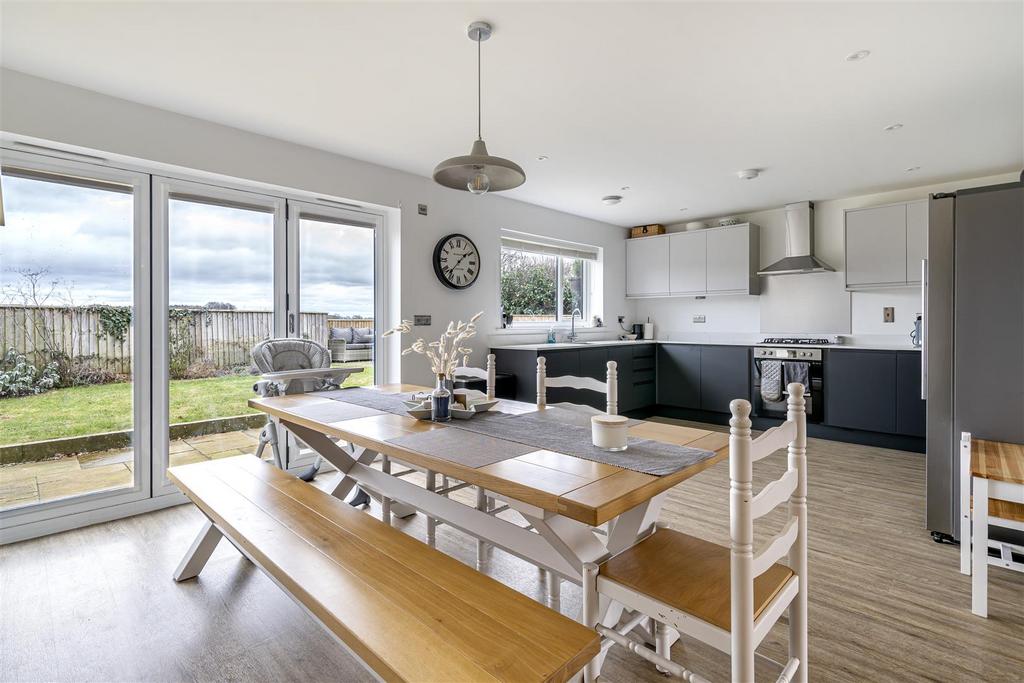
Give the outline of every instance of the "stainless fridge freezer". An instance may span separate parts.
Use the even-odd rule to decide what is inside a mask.
[[[922,393],[927,399],[926,524],[937,540],[959,536],[958,444],[960,431],[970,431],[977,438],[1024,443],[1024,175],[1021,182],[958,191],[953,194],[933,195],[929,204],[928,257],[922,265],[924,345],[922,351]]]

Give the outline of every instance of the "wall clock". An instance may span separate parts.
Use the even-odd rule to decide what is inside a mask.
[[[480,256],[476,246],[469,238],[464,235],[455,233],[445,236],[438,241],[433,252],[433,267],[438,280],[447,287],[460,290],[470,287],[477,279],[480,269]]]

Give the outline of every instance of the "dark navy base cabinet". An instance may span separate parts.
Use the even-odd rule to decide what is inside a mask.
[[[920,399],[921,383],[920,353],[915,351],[889,351],[829,349],[825,368],[825,376],[827,400],[825,422],[829,426],[891,434],[921,437],[925,436],[925,401]]]

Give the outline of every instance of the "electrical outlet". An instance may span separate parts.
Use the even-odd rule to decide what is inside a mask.
[[[616,317],[619,324],[620,324],[624,323],[625,319],[625,317],[626,316],[620,315]]]
[[[414,315],[414,326],[430,326],[432,322],[432,315]]]
[[[883,307],[883,323],[894,323],[894,307]]]
[[[698,315],[694,315],[692,318],[692,322],[695,323],[706,323],[706,316],[702,314]]]

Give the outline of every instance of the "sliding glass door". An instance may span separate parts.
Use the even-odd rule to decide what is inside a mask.
[[[270,338],[302,337],[329,347],[333,365],[354,370],[345,385],[371,385],[375,382],[383,302],[377,279],[383,263],[382,215],[339,208],[326,200],[296,201],[279,194],[155,175],[4,149],[0,161],[5,225],[0,226],[0,543],[160,507],[159,497],[178,493],[165,474],[168,467],[255,452],[266,416],[247,406],[260,375],[251,358],[252,347]],[[303,468],[313,459],[290,440],[283,450],[288,469]]]
[[[278,198],[168,178],[154,178],[155,230],[164,249],[154,264],[160,286],[155,290],[160,314],[155,322],[153,355],[158,367],[155,406],[158,417],[158,485],[161,490],[174,490],[164,475],[165,467],[254,452],[264,416],[247,406],[257,379],[251,358],[252,348],[260,342],[283,334],[283,297],[284,201]]]
[[[145,498],[150,495],[149,411],[149,285],[145,267],[149,251],[149,178],[145,175],[52,158],[3,151],[2,180],[5,223],[0,229],[0,527],[7,529]]]

